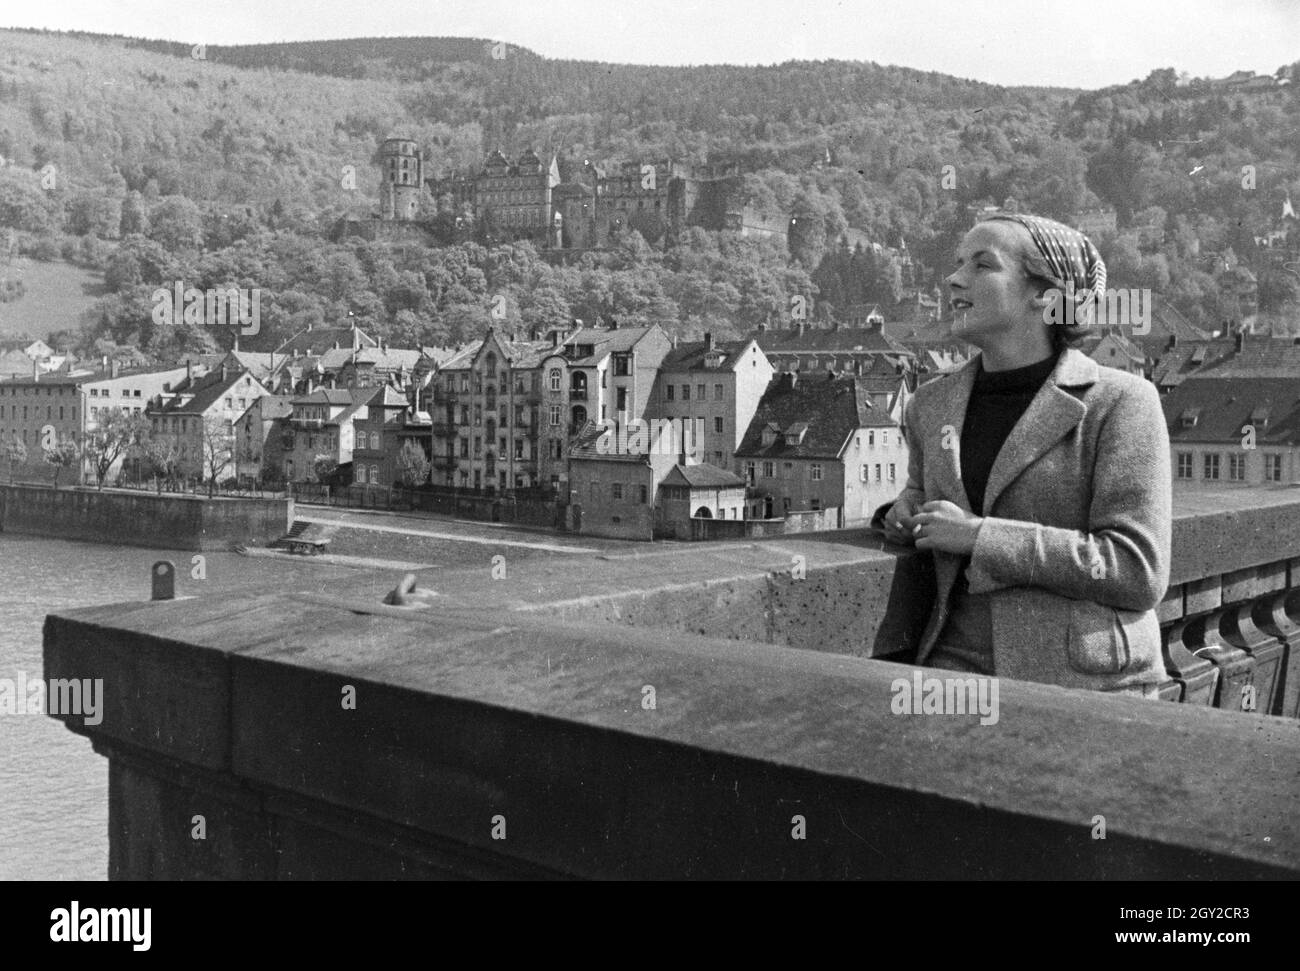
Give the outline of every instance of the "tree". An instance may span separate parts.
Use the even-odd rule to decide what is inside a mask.
[[[56,441],[52,446],[43,448],[43,457],[45,462],[53,467],[53,488],[58,489],[58,480],[63,469],[74,466],[80,460],[80,449],[74,440],[66,439]]]
[[[27,446],[15,433],[14,437],[4,445],[3,454],[9,467],[10,483],[14,482],[17,467],[26,461],[28,454]]]
[[[413,439],[407,439],[399,452],[397,459],[403,483],[409,487],[418,487],[428,481],[432,465],[422,446]]]
[[[177,476],[180,458],[179,448],[172,439],[155,438],[146,443],[143,450],[144,456],[157,480],[157,490],[160,495],[164,482],[174,483]]]
[[[118,459],[132,446],[147,440],[150,426],[148,420],[140,415],[132,415],[118,407],[101,412],[95,427],[87,433],[83,452],[90,461],[96,477],[97,487],[102,490],[107,476]]]
[[[202,469],[208,482],[208,495],[210,499],[214,495],[219,475],[233,462],[235,453],[235,438],[232,423],[219,415],[212,414],[204,416],[202,428],[201,455]]]
[[[148,236],[169,252],[180,252],[198,250],[201,246],[204,238],[201,212],[196,204],[184,196],[166,196],[153,207],[148,216]]]
[[[336,458],[327,454],[319,454],[314,457],[313,464],[313,471],[319,483],[328,485],[338,470],[338,463]]]

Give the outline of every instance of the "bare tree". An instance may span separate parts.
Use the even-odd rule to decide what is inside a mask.
[[[132,415],[119,407],[101,411],[94,429],[87,433],[83,452],[90,461],[96,476],[97,487],[102,490],[106,479],[113,466],[131,447],[148,441],[150,429],[149,421],[143,415]]]
[[[235,437],[232,423],[219,415],[211,414],[204,417],[202,429],[202,468],[208,480],[208,493],[209,499],[214,495],[219,474],[235,461]]]

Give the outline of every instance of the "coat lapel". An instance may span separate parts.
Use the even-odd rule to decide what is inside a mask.
[[[941,419],[937,428],[930,431],[939,447],[935,452],[937,458],[935,475],[940,495],[928,498],[942,498],[953,502],[968,513],[972,511],[961,476],[960,463],[960,439],[969,402],[978,368],[977,357],[968,362],[945,381],[946,399],[940,409]],[[951,428],[952,448],[943,448],[945,428]]]
[[[981,515],[988,516],[1000,494],[1026,469],[1078,425],[1087,411],[1083,403],[1062,388],[1092,384],[1098,377],[1096,363],[1075,349],[1066,349],[1052,374],[1040,389],[1007,438],[995,461],[987,483]]]

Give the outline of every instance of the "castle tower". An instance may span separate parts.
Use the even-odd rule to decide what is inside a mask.
[[[422,150],[414,140],[399,138],[390,138],[383,142],[380,149],[380,217],[385,220],[409,221],[418,218],[420,202],[424,189]]]

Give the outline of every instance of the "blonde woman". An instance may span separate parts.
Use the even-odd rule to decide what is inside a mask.
[[[960,369],[920,386],[903,419],[910,452],[908,484],[893,505],[877,511],[877,522],[891,538],[934,555],[939,592],[919,648],[917,664],[1097,690],[1120,690],[1151,696],[1166,677],[1156,607],[1168,586],[1171,521],[1170,453],[1165,420],[1155,387],[1137,376],[1100,366],[1074,347],[1085,333],[1090,302],[1103,296],[1106,269],[1093,243],[1076,230],[1038,216],[1000,215],[976,224],[959,245],[956,269],[947,279],[955,319],[952,334],[976,346],[980,353]],[[1074,300],[1077,314],[1061,314],[1061,300]]]

